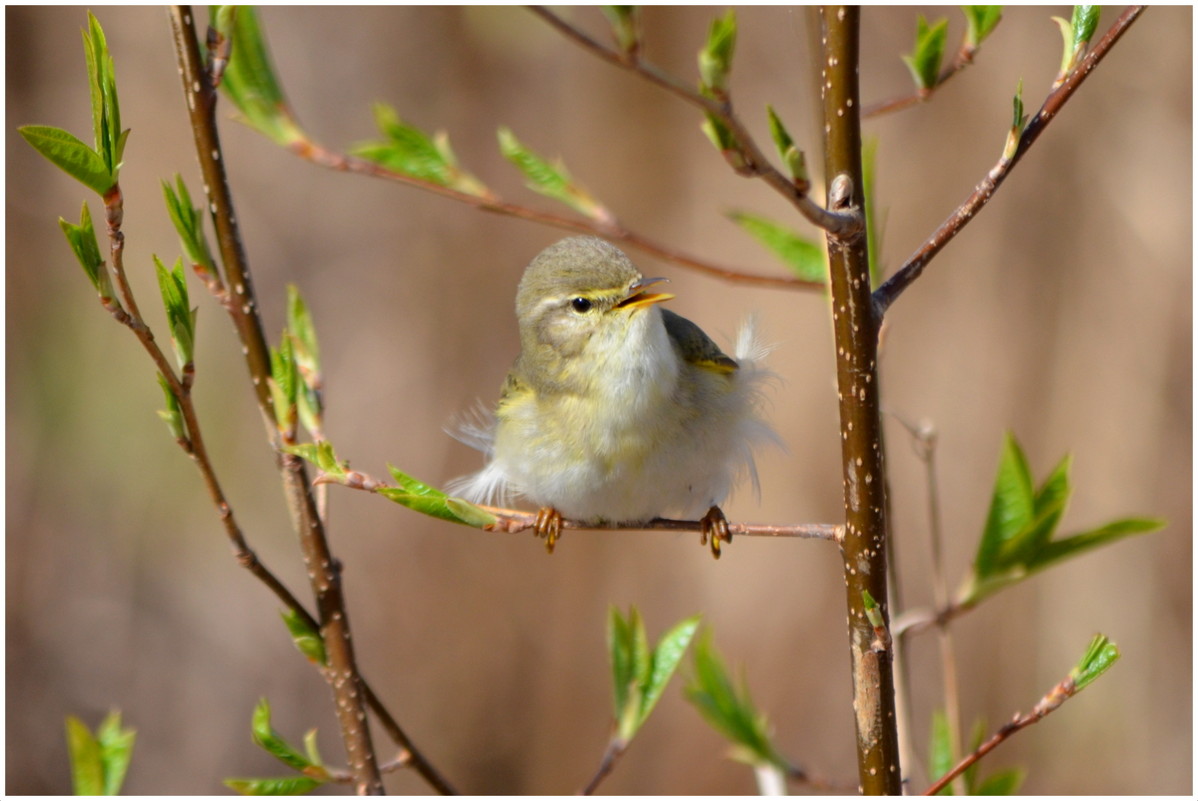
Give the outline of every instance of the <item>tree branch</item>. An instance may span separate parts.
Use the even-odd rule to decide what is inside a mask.
[[[1056,709],[1078,691],[1073,677],[1067,677],[1046,694],[1036,705],[1030,713],[1024,714],[1016,713],[1012,720],[999,729],[995,734],[924,791],[922,795],[935,795],[966,770],[1012,735],[1037,722]]]
[[[480,196],[458,190],[392,170],[373,162],[333,151],[314,141],[306,138],[288,148],[296,155],[315,164],[336,171],[364,175],[404,184],[463,203],[483,211],[547,225],[576,233],[592,234],[624,243],[667,261],[729,282],[787,289],[824,291],[825,283],[786,276],[757,275],[718,265],[678,251],[627,228],[618,219],[595,220],[557,215],[506,201],[492,192]]]
[[[940,87],[966,67],[972,64],[978,48],[963,42],[950,64],[941,71],[934,86],[927,89],[917,90],[912,94],[877,102],[865,107],[862,113],[862,119],[870,119],[902,110],[929,100]]]
[[[1010,158],[1001,158],[965,201],[960,205],[904,264],[898,271],[874,291],[873,298],[879,317],[883,315],[898,296],[920,276],[926,266],[977,214],[989,201],[1010,172],[1088,76],[1143,11],[1145,6],[1132,6],[1123,12],[1106,33],[1058,88],[1050,93],[1037,113],[1028,123],[1020,135],[1017,147]]]
[[[888,628],[886,481],[882,445],[877,368],[878,318],[870,301],[867,237],[860,231],[849,237],[827,235],[836,354],[844,488],[845,535],[842,544],[851,655],[860,788],[864,794],[900,794],[901,780],[891,643],[886,635]],[[859,7],[829,6],[819,8],[820,73],[827,194],[831,208],[863,208],[858,72],[859,58]],[[877,608],[866,612],[867,598],[876,599]]]
[[[636,55],[613,49],[595,40],[543,6],[531,6],[531,10],[576,43],[606,61],[634,73],[697,108],[718,118],[732,133],[745,163],[735,166],[736,171],[744,176],[761,178],[776,191],[792,203],[805,218],[825,231],[839,235],[849,235],[864,229],[863,218],[858,209],[825,209],[810,199],[804,189],[785,176],[771,165],[733,109],[730,99],[719,100],[708,97],[671,75],[642,60]]]
[[[268,384],[270,361],[224,168],[215,118],[216,95],[200,54],[190,7],[172,6],[170,15],[179,65],[199,161],[228,284],[238,301],[228,305],[241,341],[270,442],[278,455],[280,439]],[[321,631],[329,661],[322,671],[331,688],[350,767],[358,793],[381,794],[383,788],[366,715],[336,559],[331,554],[301,460],[281,455],[276,460],[280,469],[292,517],[299,536],[316,600]]]

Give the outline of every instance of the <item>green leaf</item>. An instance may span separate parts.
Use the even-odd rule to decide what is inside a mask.
[[[102,721],[94,737],[83,722],[72,715],[66,718],[66,735],[71,765],[74,790],[76,795],[118,795],[131,759],[136,734],[135,730],[122,728],[120,712],[113,711]]]
[[[652,668],[642,694],[640,705],[640,724],[644,722],[652,711],[675,672],[692,640],[700,622],[700,616],[696,615],[682,621],[663,635],[652,654]]]
[[[223,780],[225,785],[236,792],[243,795],[296,795],[308,793],[328,781],[304,775],[276,778],[234,778]]]
[[[1005,436],[989,512],[975,561],[974,568],[979,577],[984,578],[1003,567],[998,560],[1001,551],[1033,521],[1035,512],[1035,496],[1030,471],[1024,453],[1015,438],[1008,432]]]
[[[877,602],[867,590],[862,590],[862,597],[864,612],[869,623],[876,629],[884,626],[885,622]]]
[[[1073,37],[1072,42],[1072,48],[1074,52],[1084,49],[1092,38],[1096,30],[1101,13],[1101,7],[1096,5],[1074,5],[1072,12],[1071,25]]]
[[[83,32],[83,38],[91,98],[96,152],[104,164],[111,178],[110,186],[116,184],[128,131],[122,131],[114,68],[103,30],[95,16],[88,11],[88,30]]]
[[[121,724],[121,713],[113,709],[101,723],[96,734],[104,770],[104,795],[119,795],[131,758],[136,736],[135,730],[123,728]]]
[[[155,373],[164,394],[166,409],[156,412],[167,424],[173,437],[177,440],[186,440],[185,424],[179,402],[172,391],[169,383],[162,373]]]
[[[256,11],[253,6],[240,6],[231,14],[226,15],[225,19],[231,19],[231,26],[225,33],[232,39],[230,58],[220,87],[242,114],[244,122],[283,146],[303,142],[307,138],[290,111],[272,65],[265,39],[258,22]],[[221,13],[213,14],[215,19],[221,19]]]
[[[920,15],[917,21],[917,31],[914,49],[911,54],[902,56],[910,71],[918,89],[922,91],[929,91],[935,87],[939,81],[940,67],[944,51],[947,32],[947,19],[943,18],[929,26],[924,16]]]
[[[1090,684],[1108,670],[1120,657],[1119,649],[1106,635],[1098,634],[1093,638],[1080,662],[1073,669],[1070,674],[1070,678],[1074,681],[1075,691],[1079,691]]]
[[[1112,522],[1094,529],[1062,538],[1045,544],[1029,562],[1028,573],[1040,571],[1060,561],[1077,556],[1092,549],[1126,538],[1159,530],[1167,524],[1166,520],[1153,518],[1128,518]]]
[[[618,45],[624,53],[634,53],[639,49],[640,35],[640,10],[638,6],[601,6],[601,10],[611,26]]]
[[[1016,767],[996,772],[986,777],[972,792],[976,795],[1016,795],[1026,775],[1025,769]]]
[[[739,689],[734,687],[720,658],[712,646],[709,631],[698,641],[694,654],[695,673],[686,689],[686,695],[710,725],[735,744],[731,757],[750,764],[768,764],[785,768],[786,762],[776,751],[768,734],[768,724],[764,715],[756,711],[742,676]]]
[[[702,89],[719,94],[726,92],[728,77],[735,48],[737,26],[734,9],[729,9],[723,17],[713,20],[705,47],[699,52],[698,61]]]
[[[400,487],[379,489],[378,493],[393,501],[426,515],[478,528],[484,528],[495,523],[497,518],[484,510],[459,498],[455,498],[404,473],[393,466],[388,465],[389,472]]]
[[[85,724],[74,716],[67,716],[66,721],[66,737],[70,759],[74,794],[79,795],[102,795],[104,788],[104,771],[99,744]]]
[[[610,212],[586,190],[578,185],[560,160],[550,163],[523,145],[507,127],[500,127],[498,131],[499,148],[504,157],[521,171],[526,179],[526,186],[532,190],[563,203],[589,218],[595,220],[606,220],[611,218]]]
[[[867,239],[867,246],[871,287],[877,287],[882,280],[881,239],[880,232],[884,225],[884,220],[880,224],[876,215],[874,200],[875,194],[876,158],[879,138],[869,135],[862,140],[862,158],[863,190]]]
[[[280,761],[297,770],[301,771],[313,765],[308,758],[284,740],[271,726],[271,712],[269,704],[263,697],[255,708],[252,718],[252,738],[255,744]]]
[[[81,212],[81,221],[79,225],[75,225],[59,217],[59,223],[72,251],[83,268],[88,278],[102,299],[107,300],[112,298],[113,290],[110,277],[101,256],[88,205],[84,202]]]
[[[23,138],[42,155],[69,175],[102,196],[114,185],[115,178],[100,155],[67,131],[52,126],[28,125],[17,129]]]
[[[311,433],[314,439],[321,439],[323,411],[322,382],[318,341],[310,313],[297,287],[289,283],[287,290],[287,329],[292,339],[293,354],[301,382],[298,391],[298,412],[304,428]]]
[[[719,118],[707,112],[704,121],[701,125],[701,130],[717,150],[735,167],[739,156],[739,144],[728,127]]]
[[[779,155],[792,179],[798,184],[808,184],[810,179],[806,169],[804,154],[795,145],[792,138],[772,106],[767,104],[766,108],[770,131]]]
[[[334,477],[342,477],[347,471],[346,464],[337,460],[332,444],[325,440],[317,443],[301,443],[282,447],[283,451],[298,456],[315,465],[323,472]]]
[[[182,262],[180,258],[169,272],[155,254],[153,257],[162,298],[167,317],[172,343],[181,370],[194,361],[194,351],[196,310],[190,308],[188,291]]]
[[[304,744],[305,752],[309,760],[313,765],[322,766],[324,764],[318,749],[317,740],[317,729],[313,728],[306,733],[304,739]]]
[[[293,352],[292,338],[285,329],[278,348],[270,347],[271,363],[271,376],[269,380],[278,425],[281,430],[291,431],[295,422],[296,406],[299,380],[298,371]]]
[[[181,176],[176,174],[176,188],[166,181],[162,182],[164,198],[170,218],[179,236],[181,246],[190,264],[200,265],[214,272],[215,265],[203,227],[203,215],[200,209],[192,205],[190,194]]]
[[[727,214],[729,218],[756,239],[779,258],[800,278],[811,281],[828,282],[828,267],[824,247],[773,221],[755,214],[734,211]]]
[[[1002,6],[962,6],[967,21],[966,44],[968,49],[975,50],[990,34],[1001,19],[1002,13]]]
[[[954,754],[955,746],[952,740],[947,717],[945,711],[937,708],[933,713],[929,754],[929,779],[934,782],[949,772],[955,765]],[[951,782],[941,790],[937,795],[954,795]]]
[[[303,617],[293,609],[288,609],[280,613],[298,650],[312,662],[318,665],[323,666],[327,664],[327,656],[323,639],[319,631],[311,627]]]

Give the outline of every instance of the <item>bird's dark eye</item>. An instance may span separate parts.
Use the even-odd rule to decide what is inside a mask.
[[[586,313],[591,309],[593,304],[589,299],[582,297],[577,297],[571,300],[571,306],[576,313]]]

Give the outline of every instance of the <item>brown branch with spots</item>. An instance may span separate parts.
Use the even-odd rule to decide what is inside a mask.
[[[927,264],[963,229],[990,200],[1014,167],[1090,74],[1144,10],[1145,6],[1131,6],[1122,13],[1098,42],[1061,84],[1050,93],[1035,116],[1030,120],[1019,136],[1018,144],[1013,153],[1000,159],[965,201],[943,222],[898,271],[873,292],[873,301],[879,318],[884,315],[890,306],[922,273]]]
[[[224,166],[215,115],[217,95],[201,57],[191,7],[172,6],[170,20],[199,163],[228,287],[215,275],[201,275],[230,314],[240,338],[254,391],[283,482],[294,527],[299,537],[317,607],[315,619],[258,562],[237,530],[238,560],[268,584],[287,605],[321,633],[328,659],[322,671],[331,689],[355,789],[359,794],[382,794],[382,781],[366,713],[367,706],[373,709],[390,736],[409,754],[408,762],[437,791],[450,794],[454,790],[421,755],[358,673],[342,589],[339,564],[331,552],[323,524],[302,460],[280,452],[284,439],[269,388],[270,358]],[[213,495],[227,528],[234,526],[232,513],[222,496]],[[199,426],[187,419],[193,441]],[[171,383],[172,392],[178,395],[175,381]]]

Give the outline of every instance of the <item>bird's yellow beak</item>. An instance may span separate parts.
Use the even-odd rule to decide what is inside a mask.
[[[644,278],[630,286],[627,297],[616,304],[615,308],[624,309],[647,306],[672,299],[675,295],[668,293],[655,293],[645,292],[646,288],[669,280],[664,278]]]

